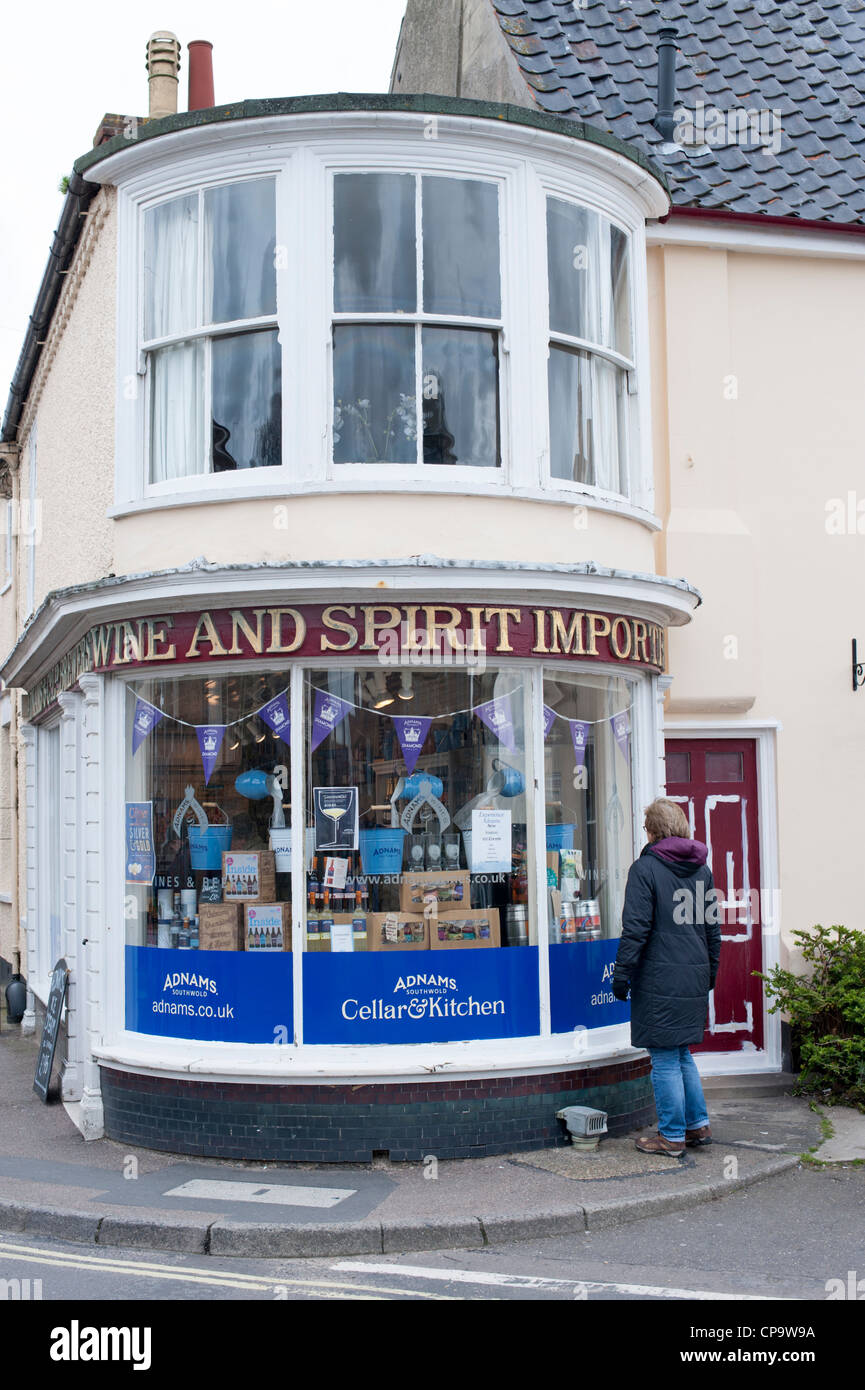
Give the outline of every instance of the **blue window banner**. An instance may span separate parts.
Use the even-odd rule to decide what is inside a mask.
[[[176,950],[126,945],[125,1015],[127,1031],[202,1041],[293,1044],[292,952],[258,954],[241,952]]]
[[[533,1036],[539,1033],[538,947],[358,953],[309,953],[303,958],[304,1042],[311,1044],[394,1044],[461,1041]]]
[[[551,1030],[554,1034],[572,1031],[576,1028],[594,1028],[627,1022],[630,1018],[630,1003],[615,1000],[612,991],[612,975],[619,944],[618,939],[603,939],[597,941],[549,944]]]

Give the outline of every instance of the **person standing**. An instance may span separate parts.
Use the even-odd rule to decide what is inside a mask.
[[[681,1158],[687,1147],[711,1144],[711,1129],[698,1071],[689,1049],[703,1040],[710,991],[714,988],[721,950],[720,915],[705,843],[690,838],[688,821],[678,803],[659,797],[645,811],[645,828],[649,841],[629,871],[623,911],[623,927],[614,969],[612,991],[619,1001],[631,996],[631,1045],[646,1048],[651,1055],[653,1088],[658,1120],[658,1135],[636,1140],[638,1150]]]

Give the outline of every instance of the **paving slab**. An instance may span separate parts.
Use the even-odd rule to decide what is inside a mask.
[[[824,1141],[815,1154],[815,1158],[823,1162],[841,1163],[854,1161],[865,1162],[865,1114],[853,1108],[837,1106],[826,1106],[823,1113],[833,1127],[834,1133],[832,1137]]]

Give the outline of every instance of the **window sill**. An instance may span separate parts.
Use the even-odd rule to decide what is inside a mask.
[[[330,1046],[208,1043],[123,1032],[115,1042],[94,1047],[93,1054],[98,1063],[116,1068],[188,1077],[241,1081],[265,1078],[326,1084],[336,1078],[347,1081],[357,1077],[368,1082],[378,1079],[415,1078],[419,1080],[464,1076],[481,1076],[597,1066],[639,1055],[630,1045],[629,1025],[623,1024],[581,1033],[576,1043],[572,1033],[542,1037],[444,1044]]]
[[[284,481],[270,480],[257,484],[242,482],[230,488],[204,483],[196,487],[118,503],[107,511],[108,518],[117,519],[173,508],[263,499],[278,503],[304,497],[403,493],[408,497],[423,495],[452,497],[456,495],[528,501],[575,508],[579,506],[628,517],[654,532],[662,529],[661,518],[648,509],[615,495],[572,487],[521,487],[469,480],[444,480],[440,483],[425,477],[414,480],[401,478],[392,482],[379,477],[374,479],[342,479],[337,483],[325,481],[289,486]]]

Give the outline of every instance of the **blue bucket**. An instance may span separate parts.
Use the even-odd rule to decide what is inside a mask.
[[[553,851],[563,849],[573,850],[574,846],[575,825],[571,823],[563,824],[546,824],[546,851]]]
[[[361,861],[364,874],[400,874],[402,866],[404,840],[406,832],[401,828],[386,827],[361,830],[359,834]]]
[[[230,850],[232,842],[232,827],[228,825],[222,826],[210,825],[203,831],[197,825],[189,827],[189,839],[192,870],[222,870],[222,853]]]

